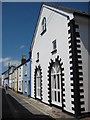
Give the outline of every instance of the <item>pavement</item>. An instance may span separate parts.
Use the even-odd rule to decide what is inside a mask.
[[[39,120],[37,119],[42,120],[42,119],[45,120],[53,120],[53,118],[51,118],[51,117],[44,114],[38,110],[36,109],[32,106],[27,103],[24,99],[24,97],[23,97],[18,94],[16,94],[10,90],[6,91],[3,89],[2,90],[2,120],[15,120],[19,119],[20,120],[29,120],[27,119],[32,120]]]
[[[37,118],[41,119],[40,118],[43,120],[45,119],[48,120],[48,119],[52,120],[56,119],[54,120],[76,120],[76,118],[72,117],[74,116],[69,115],[66,113],[62,112],[62,110],[58,108],[54,107],[52,107],[41,102],[32,98],[25,96],[22,95],[18,93],[16,93],[13,91],[9,89],[8,90],[7,92],[6,90],[6,95],[8,95],[9,99],[9,105],[10,103],[11,105],[10,100],[11,102],[14,101],[14,104],[12,108],[12,104],[11,106],[12,112],[14,109],[15,111],[15,113],[13,113],[14,118],[16,118],[23,116],[23,118],[27,118],[28,115],[28,118],[39,119]],[[21,107],[20,109],[20,107],[16,109],[15,105],[16,106],[17,106],[16,102],[17,102],[23,106],[23,108]],[[80,119],[83,120],[88,120],[88,118],[82,118],[84,119]],[[11,112],[11,111],[8,111],[9,115]],[[22,115],[20,112],[21,109],[22,113]],[[19,109],[19,111],[17,112],[17,109]],[[18,113],[20,114],[18,115],[17,113]],[[12,99],[13,99],[15,100],[11,100]],[[4,100],[3,102],[5,102]],[[77,120],[79,120],[78,118]],[[20,115],[21,114],[21,116]]]

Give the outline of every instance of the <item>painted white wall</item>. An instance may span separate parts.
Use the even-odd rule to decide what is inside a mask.
[[[88,45],[88,39],[89,41],[88,36],[88,19],[85,17],[76,16],[75,19],[77,25],[78,23],[79,27],[80,39],[81,51],[82,61],[82,65],[83,71],[82,69],[83,75],[83,87],[82,87],[84,90],[84,99],[81,99],[85,101],[85,105],[82,105],[82,107],[85,107],[85,112],[90,112],[90,107],[89,106],[90,102],[89,99],[90,101],[90,96],[89,92],[90,90],[90,86],[89,88],[90,84],[88,74],[88,59],[90,56]]]
[[[42,92],[43,97],[42,101],[46,103],[48,103],[48,76],[47,78],[48,72],[48,68],[50,60],[51,59],[55,60],[58,54],[59,56],[62,60],[64,69],[65,79],[65,103],[66,107],[64,109],[69,112],[71,112],[73,113],[71,101],[72,100],[71,95],[71,89],[70,82],[71,84],[70,75],[70,71],[69,56],[69,52],[68,35],[68,22],[67,17],[66,17],[62,15],[47,9],[48,8],[43,8],[43,9],[37,32],[35,39],[34,45],[32,51],[32,55],[31,72],[31,96],[34,97],[34,74],[35,66],[41,65],[42,73],[42,88],[43,88],[42,90],[43,94]],[[46,17],[47,25],[47,30],[42,36],[40,35],[42,30],[42,26],[41,25],[43,17]],[[51,53],[53,49],[52,44],[52,43],[56,38],[57,44],[57,53],[53,55]],[[37,52],[39,52],[40,56],[39,62],[37,63],[36,64],[37,56]],[[72,17],[73,19],[73,15],[68,13],[68,14],[71,20]],[[61,10],[60,12],[62,12]]]
[[[4,86],[4,75],[2,75],[2,86]]]
[[[8,71],[6,71],[6,72],[2,74],[2,86],[4,86],[4,79],[7,79],[8,77]]]
[[[23,92],[23,66],[20,66],[18,69],[18,90],[19,92]],[[21,81],[21,90],[19,90],[19,87]],[[22,70],[20,70],[20,69],[21,69]],[[21,74],[20,72],[21,71]],[[21,76],[20,77],[20,75],[21,75]]]
[[[12,88],[12,74],[10,74],[9,77],[9,87]]]
[[[17,86],[18,74],[18,73],[16,68],[14,71],[14,90],[17,91]]]

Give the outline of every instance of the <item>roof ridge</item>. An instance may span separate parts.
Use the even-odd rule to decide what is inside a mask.
[[[89,13],[81,10],[71,8],[65,7],[60,5],[47,3],[43,3],[43,5],[45,5],[56,8],[57,9],[66,11],[74,13],[85,14],[86,15],[90,15]]]

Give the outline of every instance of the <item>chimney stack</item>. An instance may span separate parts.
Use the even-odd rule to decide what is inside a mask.
[[[26,60],[26,59],[25,55],[23,55],[21,60],[21,64],[23,64]]]

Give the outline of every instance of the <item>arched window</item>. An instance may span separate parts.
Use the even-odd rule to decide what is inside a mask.
[[[60,66],[58,62],[56,62],[52,65],[51,72],[51,88],[52,94],[51,92],[52,96],[52,104],[59,105],[61,104],[61,71]]]
[[[41,79],[40,70],[38,68],[36,75],[36,96],[39,100],[41,97],[40,93],[41,87],[40,82],[41,84]]]
[[[46,30],[46,18],[44,17],[42,21],[42,33],[40,34],[43,34]]]
[[[56,62],[52,65],[51,74],[52,75],[61,74],[61,71],[60,66],[58,62]]]

